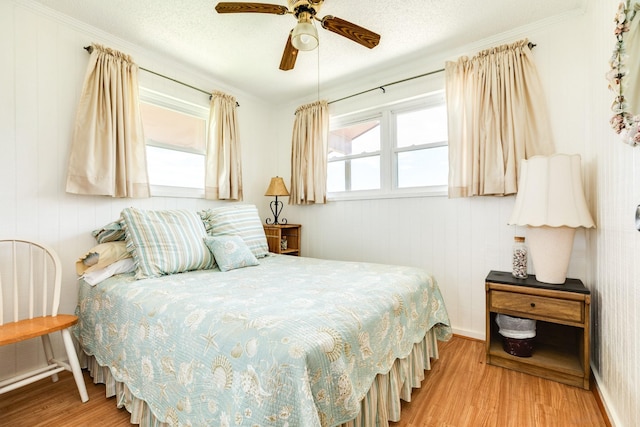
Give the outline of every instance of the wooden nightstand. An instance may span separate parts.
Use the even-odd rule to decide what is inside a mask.
[[[555,285],[538,282],[533,275],[525,279],[515,279],[510,272],[491,271],[486,278],[486,364],[500,366],[582,388],[589,389],[590,371],[590,292],[579,279],[567,279],[564,285]],[[521,357],[513,356],[503,350],[502,339],[495,321],[497,312],[512,316],[537,320],[533,353],[531,357]]]
[[[278,225],[263,225],[269,248],[269,251],[277,254],[285,254],[289,255],[300,256],[301,238],[301,224],[280,224]],[[281,248],[283,239],[286,239],[286,249]]]

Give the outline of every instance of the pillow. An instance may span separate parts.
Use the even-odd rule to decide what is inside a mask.
[[[76,271],[78,275],[102,269],[120,260],[131,257],[131,254],[127,250],[124,240],[117,242],[110,242],[100,244],[94,247],[76,261]]]
[[[204,241],[211,251],[219,268],[223,272],[239,268],[258,265],[259,263],[257,259],[240,236],[219,236],[217,237],[205,237]]]
[[[137,267],[135,279],[148,278],[194,270],[209,269],[215,267],[215,261],[211,253],[203,241],[206,234],[202,221],[196,213],[184,210],[147,211],[134,208],[127,208],[122,211],[125,227],[126,244],[127,248],[132,254]]]
[[[206,229],[208,235],[212,237],[233,235],[240,236],[249,248],[256,258],[260,258],[268,255],[268,246],[263,226],[259,217],[257,208],[253,205],[242,204],[204,210],[199,212]]]
[[[104,268],[85,273],[80,277],[90,285],[93,286],[112,276],[117,274],[134,272],[136,268],[135,264],[132,258],[125,258],[107,266]]]
[[[115,241],[124,241],[125,239],[124,225],[121,217],[118,221],[114,221],[98,229],[92,231],[92,235],[98,243],[103,243]]]

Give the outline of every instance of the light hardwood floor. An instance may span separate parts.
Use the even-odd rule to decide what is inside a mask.
[[[398,423],[392,423],[392,427],[416,427],[432,426],[443,427],[488,426],[511,427],[536,427],[607,426],[592,392],[485,364],[484,343],[455,336],[450,342],[440,343],[440,359],[434,362],[420,389],[414,390],[411,403],[403,403],[402,420]],[[90,399],[86,404],[81,403],[71,374],[64,372],[56,384],[47,379],[26,387],[0,396],[0,425],[32,427],[39,426],[129,426],[129,414],[124,410],[115,408],[115,399],[105,399],[105,385],[94,385],[85,371],[85,378]]]

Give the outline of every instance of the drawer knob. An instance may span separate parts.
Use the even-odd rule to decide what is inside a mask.
[[[536,304],[532,302],[531,304],[530,302],[530,306],[533,308],[535,308]]]

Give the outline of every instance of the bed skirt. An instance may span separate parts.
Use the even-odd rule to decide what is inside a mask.
[[[406,358],[396,360],[388,374],[378,374],[371,387],[362,400],[360,413],[355,419],[340,425],[340,427],[377,427],[388,426],[390,421],[396,422],[400,420],[401,408],[401,399],[410,403],[412,388],[419,388],[422,381],[425,377],[424,371],[431,368],[431,358],[438,359],[436,332],[433,327],[425,336],[421,342],[414,344],[412,351]],[[135,397],[124,383],[115,381],[108,367],[100,366],[92,356],[86,355],[86,365],[95,384],[101,383],[106,385],[106,398],[116,396],[116,404],[118,408],[125,408],[131,415],[130,423],[146,427],[169,427],[169,424],[161,422],[154,416],[145,402]]]

